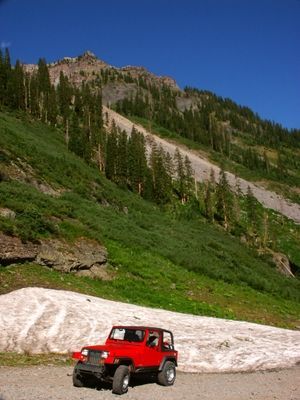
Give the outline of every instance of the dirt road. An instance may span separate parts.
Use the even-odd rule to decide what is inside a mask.
[[[122,398],[126,400],[203,400],[300,400],[300,365],[295,368],[277,371],[228,374],[190,374],[178,373],[174,387],[162,387],[154,383],[136,382]],[[73,388],[72,383],[72,367],[38,366],[40,367],[0,367],[0,400],[91,400],[99,399],[108,400],[117,397],[111,393],[110,387],[101,390],[86,388]]]
[[[148,132],[145,128],[138,124],[134,124],[126,118],[104,106],[103,109],[104,119],[107,115],[110,121],[113,119],[118,127],[130,134],[132,129],[133,125],[146,137],[146,142],[149,144],[154,141],[163,147],[165,151],[169,152],[173,156],[177,147],[179,147],[182,155],[189,157],[194,171],[196,180],[201,181],[209,179],[211,170],[213,170],[217,179],[220,170],[219,167],[204,159],[195,151],[184,148],[181,145],[172,143]],[[298,223],[300,223],[300,205],[291,202],[285,199],[274,192],[264,189],[264,188],[240,178],[238,180],[239,186],[243,193],[246,193],[249,185],[256,199],[267,208],[270,208],[277,211]],[[234,189],[237,184],[237,180],[234,174],[227,172],[227,177],[230,184]]]

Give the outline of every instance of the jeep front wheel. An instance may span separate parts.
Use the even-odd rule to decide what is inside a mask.
[[[114,375],[112,389],[113,387],[113,393],[121,395],[122,394],[126,393],[128,390],[130,376],[129,367],[124,365],[120,365],[116,370],[115,374]]]
[[[176,369],[175,364],[171,361],[166,361],[163,367],[162,372],[161,370],[158,374],[158,383],[161,385],[166,386],[170,386],[174,384],[176,376]]]
[[[75,368],[73,371],[73,386],[76,387],[83,387],[85,386],[85,382],[84,378],[82,378],[78,373],[77,375]]]

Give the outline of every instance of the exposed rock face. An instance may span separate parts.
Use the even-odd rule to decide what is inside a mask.
[[[15,237],[8,236],[0,233],[0,265],[7,265],[17,263],[21,263],[35,260],[38,252],[38,246],[32,243],[23,243],[19,238]]]
[[[66,242],[55,239],[47,240],[42,241],[39,250],[36,260],[40,265],[44,265],[63,272],[74,272],[82,276],[86,276],[95,277],[103,279],[107,279],[109,274],[105,271],[107,264],[107,252],[105,248],[94,241],[82,238],[77,240],[73,245]]]
[[[137,85],[133,83],[109,83],[104,86],[103,85],[102,94],[102,101],[104,105],[108,106],[126,98],[134,97],[136,95],[137,89]]]
[[[112,277],[107,270],[107,252],[105,248],[95,241],[84,238],[80,238],[76,242],[71,244],[57,239],[42,240],[39,244],[34,244],[30,242],[24,243],[17,237],[13,237],[0,233],[0,265],[4,266],[32,261],[44,266],[46,266],[65,273],[75,273],[80,276],[87,276],[104,280],[110,280]]]
[[[176,90],[180,90],[175,80],[172,78],[168,76],[158,76],[150,72],[145,68],[141,66],[126,66],[119,69],[119,71],[120,71],[130,75],[131,77],[136,78],[143,77],[147,81],[151,82],[151,81],[161,85],[165,85],[170,87],[172,89]]]
[[[77,57],[64,57],[62,60],[49,64],[49,71],[51,82],[56,86],[59,82],[60,75],[61,71],[75,86],[81,86],[82,82],[90,82],[94,81],[102,70],[113,70],[125,76],[128,75],[134,78],[142,77],[153,84],[165,85],[174,90],[180,90],[175,80],[170,77],[164,76],[157,76],[148,71],[146,68],[137,66],[128,66],[121,68],[114,67],[99,59],[90,51],[86,51],[85,53]],[[31,74],[37,71],[37,65],[29,64],[24,64],[23,67],[25,71]],[[105,85],[101,88],[104,89]]]

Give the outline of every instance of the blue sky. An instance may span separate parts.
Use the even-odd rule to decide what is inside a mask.
[[[44,57],[50,62],[66,56],[76,56],[89,49],[106,62],[115,66],[142,65],[156,74],[173,76],[181,87],[191,86],[212,91],[221,96],[230,98],[240,104],[248,106],[262,117],[278,122],[289,128],[300,128],[300,0],[29,0],[0,0],[0,46],[9,46],[12,59],[30,63],[37,62],[39,57]]]

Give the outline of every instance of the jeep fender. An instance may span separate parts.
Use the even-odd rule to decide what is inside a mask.
[[[161,362],[158,370],[161,371],[162,371],[163,368],[165,363],[167,362],[165,361],[170,361],[174,363],[177,368],[177,361],[174,357],[170,356],[165,356],[162,360]]]
[[[114,365],[118,366],[121,365],[125,365],[130,367],[130,371],[133,372],[135,370],[135,366],[133,360],[130,358],[128,358],[116,357],[114,361]]]

